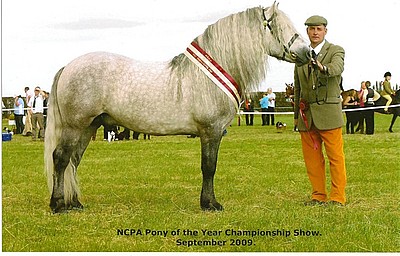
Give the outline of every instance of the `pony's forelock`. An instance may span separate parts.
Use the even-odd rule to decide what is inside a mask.
[[[292,36],[297,32],[293,29],[291,20],[289,18],[285,13],[278,9],[278,4],[274,4],[271,8],[266,8],[267,12],[272,12],[268,15],[270,16],[274,16],[274,18],[270,25],[273,35],[281,44],[287,44]]]

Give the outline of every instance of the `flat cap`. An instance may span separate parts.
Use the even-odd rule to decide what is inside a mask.
[[[314,15],[310,17],[305,21],[305,25],[308,26],[317,26],[322,25],[326,26],[328,22],[327,21],[324,17],[318,15]]]

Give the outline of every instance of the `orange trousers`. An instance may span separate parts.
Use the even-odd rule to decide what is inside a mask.
[[[343,149],[342,128],[339,128],[331,130],[318,130],[313,125],[309,132],[301,132],[302,149],[308,176],[312,186],[312,199],[325,202],[328,200],[326,185],[326,181],[325,160],[322,149],[323,144],[329,161],[331,182],[330,200],[339,202],[345,205],[346,199],[345,195],[346,177],[345,157]],[[316,149],[314,148],[315,144],[319,147]]]

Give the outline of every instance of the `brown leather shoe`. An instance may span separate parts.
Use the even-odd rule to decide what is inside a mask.
[[[312,206],[321,205],[321,206],[326,204],[326,202],[315,200],[317,199],[312,199],[312,200],[304,202],[304,205],[307,206]]]
[[[328,205],[333,206],[337,206],[341,207],[345,205],[337,201],[331,200],[333,201],[329,201],[328,204]]]

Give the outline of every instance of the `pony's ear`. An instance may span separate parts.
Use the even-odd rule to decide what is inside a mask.
[[[279,2],[278,4],[275,0],[272,6],[271,5],[273,12],[276,12],[277,8],[278,10]]]

